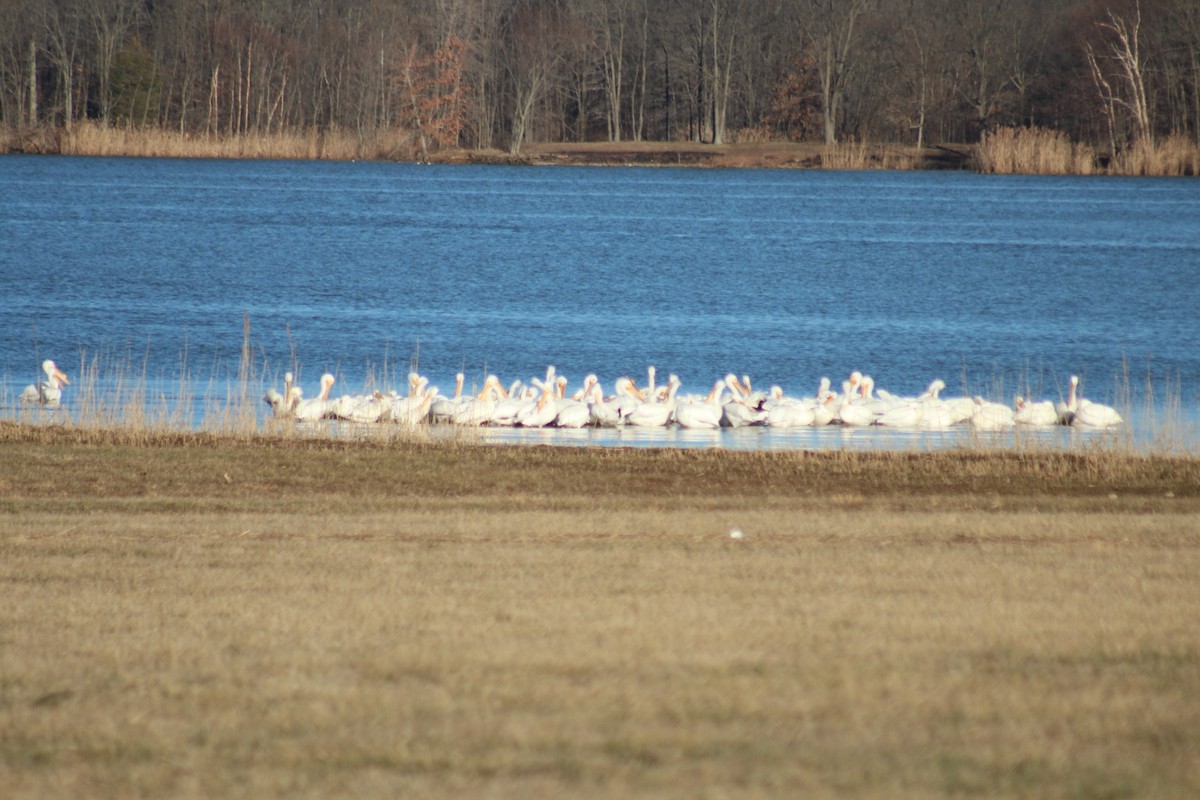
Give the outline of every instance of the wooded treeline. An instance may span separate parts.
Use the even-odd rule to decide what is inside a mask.
[[[414,154],[446,147],[501,148],[516,152],[526,141],[865,141],[916,144],[977,141],[984,132],[1005,125],[1049,128],[1108,152],[1173,134],[1200,143],[1200,4],[1193,0],[0,0],[0,117],[11,132],[49,126],[69,129],[83,119],[117,127],[148,127],[209,136],[339,130],[370,138],[385,130],[407,130]]]

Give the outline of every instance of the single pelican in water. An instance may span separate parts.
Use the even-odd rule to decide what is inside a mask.
[[[23,404],[37,404],[49,407],[57,407],[61,401],[62,387],[70,383],[66,375],[58,368],[53,360],[46,359],[41,366],[47,377],[36,384],[30,384],[24,389],[20,399]]]

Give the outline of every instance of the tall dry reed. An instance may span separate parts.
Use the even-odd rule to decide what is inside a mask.
[[[1113,174],[1132,176],[1166,177],[1189,176],[1200,176],[1200,147],[1193,141],[1181,135],[1172,135],[1166,139],[1152,144],[1144,142],[1136,143],[1119,154],[1113,159],[1110,169]]]
[[[1101,166],[1097,153],[1090,145],[1073,142],[1062,132],[1039,128],[1006,128],[986,132],[975,150],[977,170],[987,174],[1075,175],[1104,174],[1126,176],[1175,176],[1200,175],[1200,146],[1186,137],[1175,134],[1157,143],[1142,142],[1135,143],[1110,159],[1106,166]]]
[[[368,135],[361,135],[345,130],[256,133],[227,136],[198,135],[156,128],[111,127],[95,122],[82,122],[63,134],[59,148],[63,155],[116,156],[188,158],[334,160],[378,160],[410,155],[412,136],[406,131],[391,129]]]
[[[1095,172],[1096,154],[1091,146],[1072,142],[1063,132],[1035,128],[999,128],[984,134],[976,150],[976,160],[979,171],[988,174],[1086,175]]]
[[[920,157],[913,153],[863,142],[843,142],[827,146],[821,152],[821,165],[823,169],[836,170],[853,170],[886,169],[908,170],[916,169]]]

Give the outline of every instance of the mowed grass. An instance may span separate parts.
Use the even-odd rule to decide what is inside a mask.
[[[0,786],[5,797],[824,797],[1193,797],[1200,783],[1200,461],[1107,453],[753,453],[478,446],[392,439],[354,442],[274,436],[140,435],[0,423]]]

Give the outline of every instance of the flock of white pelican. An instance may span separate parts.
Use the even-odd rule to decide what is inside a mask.
[[[905,398],[875,387],[874,379],[855,370],[841,385],[841,392],[833,392],[829,378],[822,378],[813,397],[789,397],[777,386],[765,392],[753,389],[750,378],[729,374],[714,383],[708,394],[680,394],[681,381],[673,374],[664,385],[656,383],[656,367],[649,367],[644,387],[625,376],[615,381],[612,394],[605,394],[596,375],[587,375],[578,391],[568,393],[569,381],[551,366],[544,377],[515,382],[506,388],[495,375],[488,375],[480,392],[463,394],[464,375],[458,373],[454,393],[447,397],[418,373],[409,373],[407,394],[391,391],[329,398],[335,379],[331,374],[322,375],[319,396],[307,400],[288,372],[282,393],[270,388],[264,398],[275,418],[309,422],[331,419],[360,423],[393,423],[412,426],[427,423],[444,423],[465,426],[495,426],[580,428],[586,426],[715,428],[760,425],[784,429],[835,424],[852,427],[880,426],[919,430],[943,430],[966,424],[982,431],[1002,431],[1019,425],[1034,426],[1070,425],[1103,429],[1123,422],[1116,409],[1081,398],[1078,377],[1071,375],[1067,400],[1056,402],[1016,396],[1012,406],[973,397],[943,397],[944,381],[935,379],[922,394]]]

